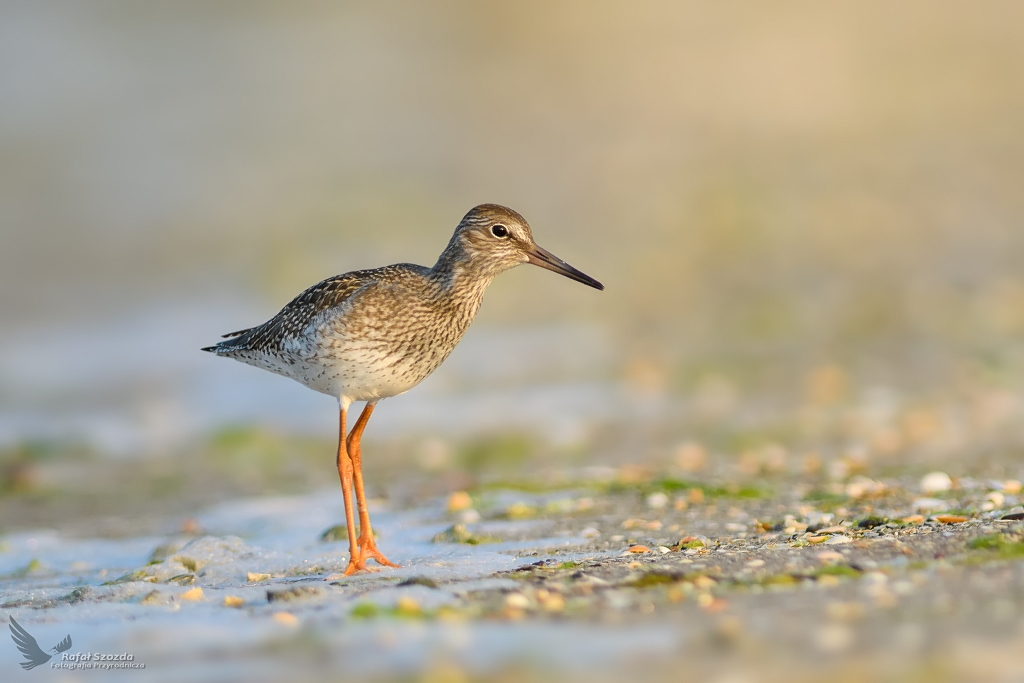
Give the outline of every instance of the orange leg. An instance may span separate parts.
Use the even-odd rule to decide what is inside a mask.
[[[372,558],[382,565],[392,567],[399,567],[390,561],[377,549],[371,526],[363,483],[361,467],[361,438],[362,434],[376,403],[368,402],[359,417],[348,437],[346,446],[353,465],[355,494],[359,512],[360,528],[358,543],[362,561]]]
[[[341,408],[339,422],[339,443],[336,462],[338,468],[344,502],[350,554],[350,562],[344,573],[348,575],[366,567],[358,546],[355,531],[355,522],[352,501],[353,473],[354,467],[347,451],[346,434],[346,417],[347,409]]]

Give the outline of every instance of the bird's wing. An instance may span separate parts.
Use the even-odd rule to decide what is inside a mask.
[[[227,335],[234,337],[202,350],[229,356],[234,352],[244,352],[255,351],[269,353],[280,353],[285,342],[303,334],[320,314],[340,306],[360,290],[377,282],[392,281],[413,272],[422,275],[430,271],[426,267],[409,264],[397,264],[379,268],[346,273],[326,279],[301,293],[271,319],[260,326]]]
[[[25,657],[28,661],[21,664],[26,670],[30,669],[49,660],[51,656],[41,650],[34,637],[30,634],[11,616],[9,627],[11,631],[13,639],[18,649]]]
[[[226,355],[239,351],[257,351],[274,352],[280,350],[282,342],[301,333],[319,312],[339,305],[360,288],[375,279],[376,270],[367,270],[348,273],[329,278],[305,290],[283,308],[278,314],[262,325],[225,336],[233,337],[205,350]]]
[[[226,339],[240,336],[250,331],[255,328],[247,328],[245,329],[229,333],[222,335],[222,338]]]
[[[56,645],[54,649],[59,653],[64,652],[72,647],[72,640],[69,634],[61,641]]]

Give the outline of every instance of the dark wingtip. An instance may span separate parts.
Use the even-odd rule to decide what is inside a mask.
[[[215,353],[219,347],[215,346],[211,346],[209,347],[204,347],[200,349],[202,351]]]
[[[222,338],[226,338],[224,339],[240,336],[250,331],[254,328],[245,328],[247,329],[240,330],[222,335]]]

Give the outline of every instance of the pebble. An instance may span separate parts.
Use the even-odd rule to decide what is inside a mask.
[[[201,534],[203,530],[199,521],[193,518],[185,518],[181,524],[180,529],[183,534],[192,535],[197,535]]]
[[[859,475],[846,485],[845,492],[848,497],[856,499],[879,495],[884,492],[885,486],[882,482],[878,482],[866,477]]]
[[[807,522],[809,526],[823,526],[830,523],[834,518],[834,514],[821,512],[813,509],[811,509],[804,512]]]
[[[936,471],[926,474],[921,480],[920,487],[923,492],[931,494],[948,491],[952,489],[952,480],[946,472]]]
[[[537,597],[543,608],[550,612],[559,612],[565,609],[565,600],[559,593],[547,591],[542,589],[537,591]]]
[[[283,625],[290,627],[297,627],[299,623],[298,617],[288,612],[277,612],[272,615],[273,620]]]
[[[966,522],[969,518],[965,516],[959,515],[936,515],[935,517],[936,521],[938,521],[944,524],[950,524]]]
[[[826,545],[833,545],[853,543],[850,537],[842,535],[831,535],[825,542]]]
[[[757,559],[746,562],[746,566],[752,568],[757,568],[762,567],[766,564],[764,560]]]
[[[686,442],[681,444],[676,448],[675,455],[676,464],[682,470],[688,472],[693,472],[701,470],[706,467],[708,458],[706,450],[700,444],[692,442]]]
[[[924,497],[914,501],[912,505],[914,509],[920,512],[939,512],[947,510],[949,506],[948,502],[936,498]]]
[[[224,597],[223,602],[224,607],[230,607],[237,608],[241,607],[245,604],[243,599],[237,596],[228,595]]]
[[[631,518],[622,522],[621,526],[625,529],[661,530],[662,524],[659,520],[648,521],[643,519]]]
[[[396,603],[397,610],[400,614],[408,616],[420,615],[423,612],[419,601],[409,596],[401,596]]]
[[[600,531],[593,527],[585,527],[581,532],[581,536],[585,538],[595,538],[601,535]]]
[[[203,600],[204,596],[202,587],[195,587],[185,592],[179,596],[181,600],[190,601],[194,601],[192,602]]]
[[[836,563],[842,561],[844,558],[842,554],[834,551],[823,551],[817,554],[817,558],[819,562],[830,564]]]
[[[633,545],[627,549],[629,553],[647,553],[651,551],[649,547],[642,545]]]
[[[666,507],[669,501],[669,497],[663,492],[657,492],[649,495],[646,502],[649,507],[653,509],[661,509]]]
[[[447,502],[447,508],[449,512],[457,512],[468,509],[472,507],[472,500],[470,495],[465,491],[456,491],[449,496]]]
[[[529,607],[530,603],[528,598],[521,593],[515,592],[507,595],[505,599],[505,606],[512,609],[525,609]]]
[[[917,514],[903,517],[901,521],[907,524],[922,524],[926,520],[922,515]]]
[[[1005,498],[1004,494],[998,491],[991,491],[986,496],[985,500],[993,505],[993,509],[1003,507],[1005,503]]]
[[[687,591],[679,586],[671,586],[666,593],[666,595],[670,602],[677,603],[685,600]]]
[[[270,574],[261,573],[247,572],[246,577],[247,581],[251,583],[256,583],[268,580],[272,577]]]
[[[459,519],[462,524],[475,524],[481,520],[481,516],[479,512],[472,508],[470,508],[463,511],[459,514]]]

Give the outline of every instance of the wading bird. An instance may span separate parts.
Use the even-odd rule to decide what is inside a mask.
[[[400,264],[336,275],[306,289],[265,324],[225,335],[226,340],[204,350],[289,377],[339,401],[339,441],[336,460],[344,500],[350,552],[346,575],[364,569],[370,557],[382,565],[396,567],[377,549],[368,513],[361,466],[360,438],[378,400],[404,394],[432,373],[448,356],[465,333],[478,310],[487,287],[496,275],[524,263],[531,263],[600,290],[603,285],[537,245],[525,219],[514,210],[488,203],[471,209],[456,228],[452,238],[433,267]],[[346,416],[351,403],[364,400],[367,404],[346,436]],[[355,535],[353,493],[359,517],[359,537]]]

